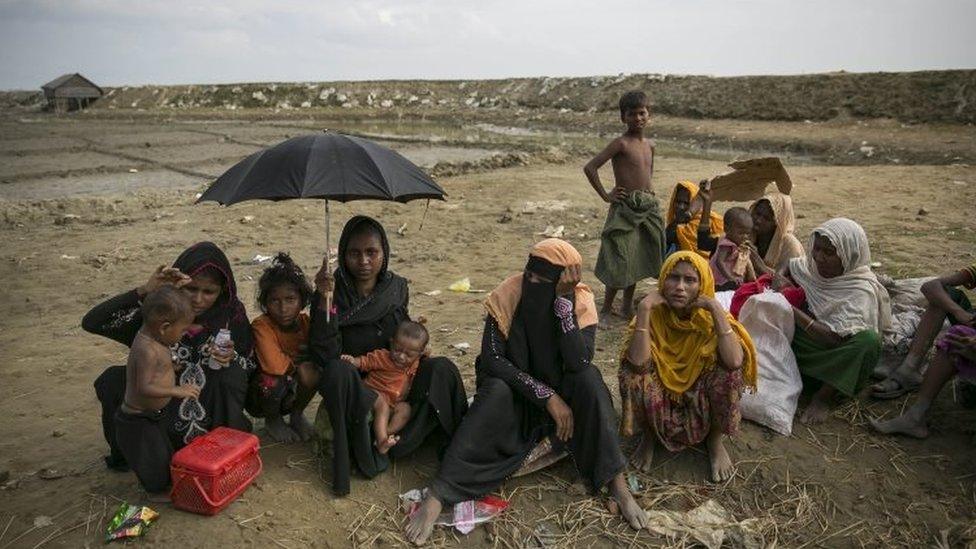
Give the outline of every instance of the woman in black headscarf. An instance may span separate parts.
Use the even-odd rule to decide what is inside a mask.
[[[310,352],[322,368],[319,387],[333,430],[333,490],[338,495],[349,494],[351,457],[363,474],[371,478],[385,470],[390,461],[374,447],[368,416],[377,394],[366,388],[362,378],[353,365],[339,359],[340,354],[360,356],[374,350],[387,347],[397,325],[408,317],[408,287],[405,279],[388,270],[390,251],[385,231],[377,221],[365,216],[356,216],[349,220],[343,230],[338,247],[338,266],[333,274],[325,264],[316,276],[316,295],[311,305]],[[437,436],[441,451],[446,446],[467,407],[463,384],[456,366],[446,357],[427,357],[422,360],[407,399],[411,406],[411,420],[398,434],[400,440],[387,454],[394,458],[412,453],[431,435]],[[333,289],[333,306],[328,319],[326,313],[327,301],[322,297]]]
[[[417,545],[424,544],[442,507],[477,498],[497,489],[504,480],[517,471],[540,440],[548,436],[555,447],[565,447],[573,457],[580,474],[595,492],[607,486],[625,518],[635,530],[646,527],[646,515],[631,496],[622,472],[626,463],[619,446],[616,416],[608,390],[598,369],[592,364],[597,318],[593,293],[580,280],[582,257],[569,243],[558,239],[546,239],[533,246],[524,272],[510,277],[491,293],[485,303],[487,313],[481,351],[476,363],[478,392],[469,411],[458,428],[424,500],[407,525],[406,538]]]
[[[201,242],[185,250],[170,268],[159,267],[146,284],[105,301],[88,312],[82,320],[82,327],[90,333],[102,335],[130,347],[142,323],[141,301],[146,294],[163,285],[172,284],[189,295],[196,316],[193,324],[174,349],[179,384],[193,384],[201,387],[200,399],[172,400],[164,419],[169,425],[174,444],[179,447],[216,426],[226,426],[250,432],[252,426],[243,409],[249,373],[254,370],[253,345],[250,327],[243,304],[239,301],[231,267],[224,253],[212,242]],[[103,431],[112,453],[104,459],[110,468],[125,470],[127,465],[116,443],[113,416],[123,400],[125,389],[125,366],[113,366],[106,369],[95,382],[96,393],[101,403]],[[213,345],[214,338],[222,327],[231,331],[232,344],[222,349]]]

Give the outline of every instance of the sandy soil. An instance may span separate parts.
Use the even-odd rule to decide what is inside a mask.
[[[227,208],[191,203],[209,178],[261,145],[300,131],[260,124],[163,122],[38,117],[31,123],[0,119],[0,276],[8,286],[0,298],[0,438],[0,470],[11,474],[0,498],[0,547],[73,547],[98,545],[108,516],[120,500],[140,500],[134,476],[105,471],[97,405],[91,383],[104,366],[124,361],[125,348],[80,330],[80,317],[97,301],[143,282],[155,265],[170,262],[189,242],[212,239],[226,249],[251,314],[259,266],[251,263],[252,256],[287,249],[310,272],[321,261],[325,228],[321,202],[249,203]],[[933,436],[925,442],[876,436],[865,428],[867,416],[896,414],[905,403],[848,402],[825,425],[810,429],[799,425],[788,439],[748,422],[730,447],[739,475],[725,486],[705,483],[707,462],[703,450],[661,456],[652,475],[637,475],[643,505],[684,510],[712,496],[740,518],[758,517],[766,543],[787,546],[917,546],[970,541],[974,530],[973,412],[961,409],[947,390],[932,413]],[[358,202],[333,207],[333,233],[354,213],[378,216],[392,235],[393,269],[411,279],[411,312],[432,319],[434,352],[455,358],[470,392],[482,318],[480,294],[421,295],[467,276],[475,289],[488,289],[523,265],[528,248],[547,225],[565,225],[566,235],[588,259],[587,280],[598,287],[592,273],[605,211],[579,170],[586,158],[564,153],[562,163],[532,161],[525,165],[440,179],[451,200],[432,204],[421,231],[424,206]],[[265,470],[255,486],[217,518],[203,518],[160,506],[162,517],[142,543],[166,546],[334,547],[400,543],[396,494],[424,485],[437,468],[432,450],[426,449],[374,480],[354,479],[351,498],[333,498],[310,445],[273,445],[261,429]],[[845,215],[861,221],[871,237],[874,257],[894,277],[942,272],[974,260],[976,169],[966,164],[837,166],[806,162],[791,165],[800,232],[806,232],[828,216]],[[636,536],[587,496],[570,463],[564,462],[540,473],[504,484],[501,493],[514,501],[504,518],[463,538],[439,529],[433,543],[446,546],[667,545],[669,540],[643,532]],[[655,185],[662,197],[672,182],[717,174],[733,156],[672,149],[659,158]],[[616,363],[622,325],[599,335],[596,362],[616,398]],[[509,145],[471,143],[473,150],[509,150],[532,133],[486,131]],[[397,142],[394,147],[423,148],[432,162],[458,162],[458,151]],[[527,201],[557,200],[563,209],[524,213]],[[947,133],[926,126],[924,148],[935,149]],[[770,140],[786,130],[764,122]],[[464,341],[473,347],[463,355],[449,346]],[[403,134],[432,135],[419,124]],[[53,525],[34,527],[40,516],[53,517]]]

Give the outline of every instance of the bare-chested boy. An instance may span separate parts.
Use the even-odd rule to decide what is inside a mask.
[[[633,300],[636,283],[645,278],[658,276],[662,262],[664,250],[663,222],[658,203],[651,187],[654,161],[654,143],[644,137],[644,129],[649,119],[648,99],[642,91],[632,91],[624,94],[619,101],[620,118],[627,128],[625,133],[611,142],[584,167],[584,172],[592,186],[604,201],[611,204],[601,237],[601,246],[594,273],[606,286],[605,298],[601,313],[603,318],[612,313],[612,305],[618,289],[624,289],[621,316],[629,319],[633,314]],[[598,169],[608,161],[612,162],[615,185],[608,193],[600,180]]]
[[[170,462],[174,450],[168,433],[167,408],[173,398],[199,398],[199,387],[192,385],[176,385],[175,362],[171,349],[181,338],[184,332],[194,321],[194,313],[190,301],[182,291],[167,285],[150,293],[144,298],[141,309],[143,323],[131,346],[126,367],[126,387],[124,401],[114,417],[118,444],[128,464],[136,474],[143,488],[153,497],[163,498],[170,484]]]

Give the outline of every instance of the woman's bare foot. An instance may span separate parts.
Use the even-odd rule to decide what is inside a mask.
[[[442,503],[428,491],[428,494],[414,514],[410,517],[405,529],[405,534],[408,541],[418,546],[424,544],[432,533],[434,524],[442,509]]]
[[[814,425],[822,423],[827,419],[830,411],[830,407],[828,403],[814,397],[801,414],[799,420],[802,423],[806,425]]]
[[[290,427],[299,437],[303,441],[309,441],[314,435],[315,431],[313,426],[304,416],[302,412],[293,412],[290,416],[289,423]]]
[[[826,420],[829,414],[831,406],[831,401],[837,391],[831,386],[824,383],[813,395],[809,404],[801,414],[799,420],[802,423],[808,425],[814,425],[822,423]]]
[[[281,416],[274,416],[265,418],[265,426],[271,438],[278,442],[287,443],[292,443],[300,440],[300,436],[286,424]]]
[[[735,473],[735,469],[730,457],[724,444],[724,435],[718,428],[709,433],[707,440],[707,446],[711,468],[711,478],[713,482],[724,482],[732,478]]]
[[[376,445],[380,454],[387,454],[391,448],[397,444],[399,440],[399,437],[395,435],[390,435],[382,441],[377,441]]]
[[[907,413],[898,417],[885,421],[880,421],[876,419],[870,419],[869,421],[872,427],[880,433],[889,434],[901,434],[921,439],[928,437],[929,432],[924,418],[918,419]]]
[[[654,436],[648,433],[644,433],[637,447],[631,457],[631,464],[639,471],[645,473],[649,473],[652,465],[656,443]]]
[[[623,473],[618,473],[609,484],[609,488],[612,496],[618,505],[620,513],[623,517],[633,529],[638,530],[647,528],[648,524],[647,513],[638,504],[631,493],[624,477]]]

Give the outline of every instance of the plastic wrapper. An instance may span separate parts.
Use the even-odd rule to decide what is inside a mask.
[[[490,495],[477,500],[470,500],[459,503],[450,508],[445,509],[437,518],[435,525],[453,527],[465,535],[471,532],[477,524],[488,522],[505,510],[509,505],[509,501]],[[426,494],[427,490],[422,490],[413,489],[399,496],[403,510],[408,516],[412,516],[417,510]]]
[[[466,277],[451,284],[448,288],[451,291],[465,293],[470,291],[471,287],[471,283],[469,278]]]
[[[145,533],[150,524],[158,518],[159,514],[147,506],[139,506],[122,503],[107,527],[106,542],[139,537]]]

